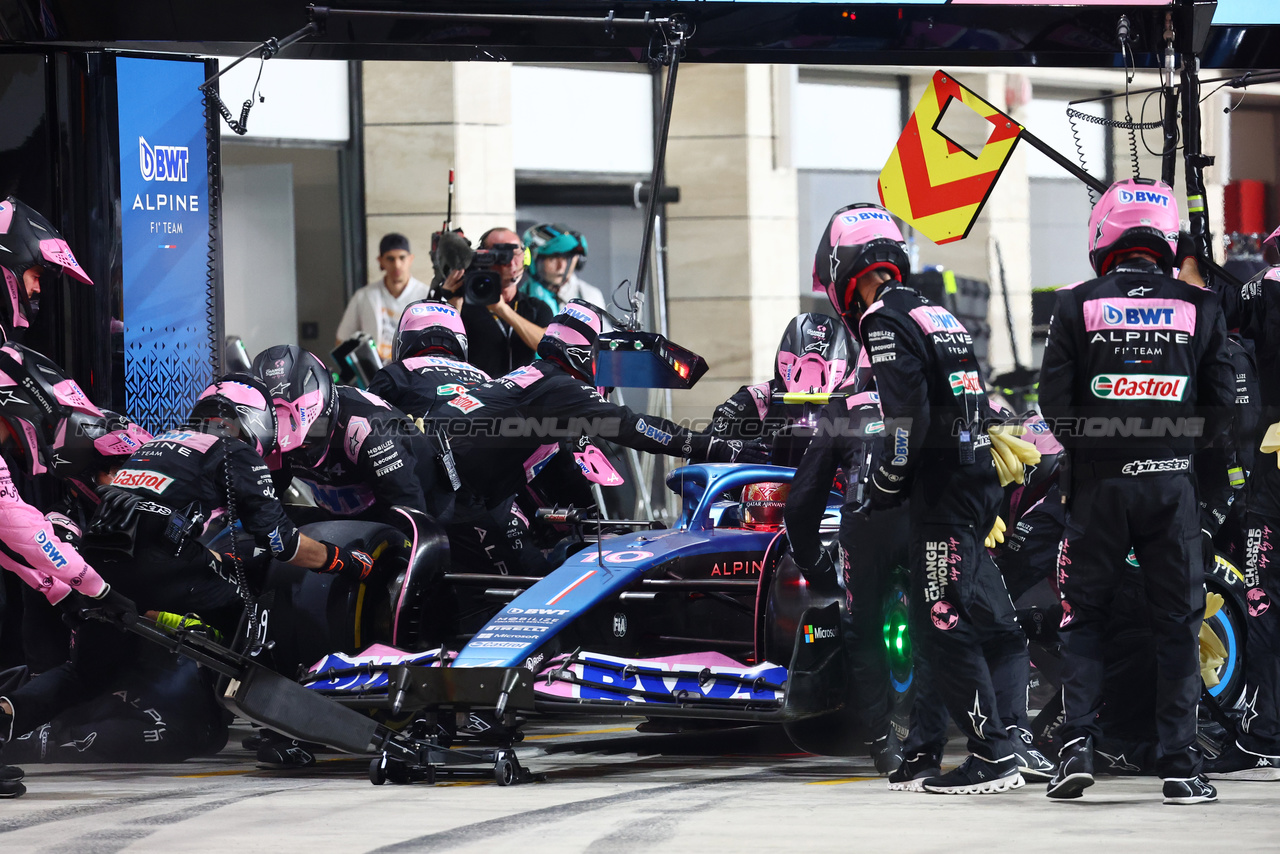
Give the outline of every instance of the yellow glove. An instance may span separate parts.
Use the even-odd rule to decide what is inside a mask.
[[[1005,541],[1004,533],[1007,529],[1006,524],[1002,518],[997,516],[995,523],[991,531],[985,539],[984,544],[986,548],[991,549],[996,547],[996,545]]]
[[[413,419],[413,422],[420,432],[425,433],[424,421],[423,417],[418,417]]]
[[[1025,483],[1025,464],[1039,464],[1041,458],[1039,450],[1032,444],[1016,437],[1026,432],[1026,428],[1020,425],[998,425],[987,430],[992,441],[991,452],[996,465],[1002,488],[1012,482]]]
[[[1280,450],[1280,422],[1271,424],[1268,428],[1260,445],[1260,450],[1264,453],[1270,454]],[[1277,465],[1280,466],[1280,456],[1277,456]]]
[[[1227,655],[1227,650],[1207,622],[1202,624],[1199,635],[1200,670],[1205,686],[1211,688],[1220,683],[1217,671],[1223,664]],[[1219,594],[1210,592],[1206,594],[1205,620],[1207,620],[1219,611],[1223,604],[1223,597]]]

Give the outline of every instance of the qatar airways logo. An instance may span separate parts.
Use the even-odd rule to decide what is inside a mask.
[[[1181,401],[1185,394],[1188,380],[1186,376],[1129,374],[1125,375],[1096,375],[1091,382],[1091,390],[1096,397],[1105,399],[1114,398],[1129,400],[1172,401]]]
[[[139,147],[140,169],[143,181],[188,182],[189,151],[187,147],[165,146],[150,146],[144,137],[139,136]]]

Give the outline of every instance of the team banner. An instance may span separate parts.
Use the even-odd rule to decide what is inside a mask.
[[[955,80],[948,72],[937,71],[906,125],[878,179],[881,204],[938,245],[966,237],[1016,145],[1022,126]],[[950,127],[965,127],[967,119],[973,119],[977,118],[979,136],[985,135],[985,143],[959,140]],[[972,120],[966,126],[974,131]]]
[[[116,61],[118,91],[126,406],[132,418],[155,433],[178,422],[211,378],[214,355],[209,328],[207,263],[210,235],[206,126],[202,96],[197,87],[205,80],[204,62],[119,57]]]

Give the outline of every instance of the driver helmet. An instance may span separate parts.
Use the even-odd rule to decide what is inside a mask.
[[[1139,251],[1150,256],[1166,270],[1171,269],[1178,253],[1179,213],[1176,198],[1168,184],[1152,179],[1135,178],[1113,183],[1094,206],[1089,223],[1089,260],[1095,272],[1100,276],[1106,274],[1114,264],[1116,256],[1124,252]]]
[[[854,346],[842,324],[832,317],[817,313],[804,313],[793,318],[782,336],[775,362],[775,383],[778,388],[791,392],[831,392],[842,386],[851,373]]]
[[[522,239],[529,252],[529,267],[532,276],[540,281],[539,274],[539,260],[556,256],[578,255],[577,269],[581,270],[585,265],[588,249],[586,238],[580,233],[560,224],[538,224],[526,230]]]
[[[833,214],[824,232],[815,256],[813,271],[813,292],[825,293],[851,333],[856,338],[861,317],[867,307],[857,295],[856,284],[858,277],[871,270],[884,269],[900,282],[910,273],[910,264],[904,239],[895,219],[882,207],[868,202],[845,206]]]
[[[4,277],[6,299],[0,299],[0,320],[8,329],[25,328],[38,312],[38,301],[28,297],[23,281],[25,272],[37,265],[52,273],[63,272],[86,284],[94,283],[78,263],[65,240],[46,218],[13,196],[0,201],[0,273]]]
[[[317,357],[295,345],[277,345],[263,351],[253,360],[253,373],[264,383],[273,402],[277,421],[278,450],[308,467],[319,465],[325,458],[337,419],[338,402],[337,389],[328,370]]]
[[[76,382],[57,365],[38,352],[15,342],[7,342],[0,347],[0,416],[12,435],[17,467],[30,476],[48,473],[64,479],[91,481],[96,472],[109,467],[111,457],[129,456],[152,437],[145,431],[114,413],[104,412],[91,403]]]
[[[761,482],[747,485],[743,489],[741,502],[743,527],[756,530],[773,531],[779,530],[783,524],[785,507],[791,484],[782,482]]]
[[[565,305],[562,311],[553,318],[537,348],[537,355],[541,358],[558,364],[575,377],[585,382],[592,382],[594,378],[593,349],[599,335],[603,329],[602,310],[585,300],[575,299]]]
[[[226,438],[237,438],[245,442],[261,456],[266,457],[277,448],[277,433],[276,414],[266,387],[257,377],[246,373],[230,373],[216,380],[200,394],[187,419],[187,428]]]
[[[429,299],[424,299],[408,304],[401,316],[393,344],[392,359],[398,361],[408,358],[434,353],[465,362],[468,358],[468,338],[459,311],[449,304]]]

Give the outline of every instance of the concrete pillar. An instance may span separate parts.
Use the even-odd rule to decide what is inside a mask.
[[[743,385],[772,377],[775,349],[788,320],[799,312],[797,194],[796,171],[787,158],[788,145],[777,143],[789,133],[787,110],[775,110],[775,103],[789,104],[794,76],[776,73],[770,65],[686,65],[680,67],[667,154],[667,182],[681,188],[681,202],[669,207],[669,310],[671,338],[706,357],[711,369],[693,390],[673,394],[675,419],[708,419],[714,407]]]
[[[455,170],[454,220],[473,240],[491,226],[515,227],[515,202],[511,120],[511,65],[507,63],[454,62],[365,62],[363,68],[366,226],[371,276],[377,273],[377,243],[386,232],[398,231],[410,238],[416,257],[414,274],[425,282],[432,274],[428,253],[431,233],[440,229],[446,211],[448,171]]]

